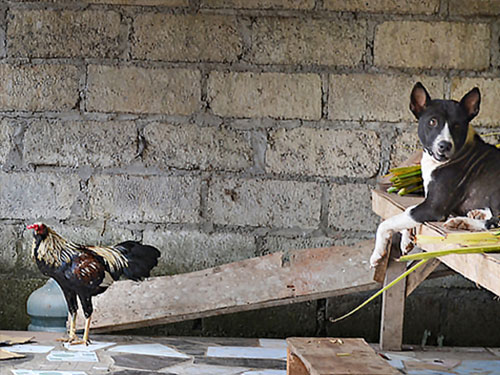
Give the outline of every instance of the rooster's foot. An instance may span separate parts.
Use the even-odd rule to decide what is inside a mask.
[[[56,341],[66,343],[70,343],[70,344],[80,339],[75,335],[71,335],[67,337],[63,337],[56,339]]]
[[[87,346],[91,343],[90,340],[79,339],[77,338],[76,340],[69,342],[69,345],[83,345],[83,344]]]
[[[56,341],[67,343],[70,345],[79,345],[83,344],[88,345],[91,343],[89,339],[86,340],[82,338],[81,340],[77,335],[71,335],[69,336],[56,339]]]

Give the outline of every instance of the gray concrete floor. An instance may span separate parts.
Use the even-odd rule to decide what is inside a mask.
[[[148,337],[109,335],[91,335],[94,345],[109,345],[105,347],[90,347],[91,351],[79,351],[80,347],[76,346],[68,348],[56,340],[61,334],[30,332],[10,332],[0,331],[0,334],[11,334],[17,336],[34,336],[35,343],[14,348],[17,352],[24,351],[25,358],[0,361],[0,375],[97,375],[101,374],[134,375],[168,374],[191,375],[286,375],[286,340],[231,338],[173,337]],[[378,352],[392,365],[400,370],[402,374],[419,375],[453,374],[458,375],[478,374],[485,375],[500,374],[500,349],[488,348],[425,348],[400,352]],[[28,352],[39,349],[40,353]]]

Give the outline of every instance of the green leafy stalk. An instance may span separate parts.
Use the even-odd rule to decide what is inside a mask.
[[[393,175],[395,176],[390,179],[391,181],[395,179],[405,179],[411,177],[417,176],[421,176],[422,174],[421,169],[419,169],[419,170],[407,172],[408,173],[399,174],[395,174]]]
[[[402,180],[398,179],[394,181],[393,181],[392,185],[396,187],[406,187],[415,184],[415,183],[419,183],[423,181],[421,177],[411,177],[413,178],[404,179]]]
[[[404,262],[416,260],[426,260],[438,257],[455,254],[470,254],[479,253],[500,252],[500,244],[496,244],[494,245],[489,245],[473,246],[453,249],[436,251],[417,253],[404,256],[400,257],[397,261]]]
[[[455,244],[466,245],[470,243],[476,244],[486,242],[500,242],[500,232],[496,231],[471,232],[449,233],[444,236],[422,235],[417,235],[417,241],[418,245],[434,243],[447,244]]]
[[[418,191],[423,189],[423,184],[418,184],[418,185],[411,187],[405,187],[399,190],[398,195],[402,196]]]
[[[403,174],[405,173],[409,173],[415,171],[421,170],[421,166],[419,165],[413,165],[415,166],[401,167],[393,168],[389,170],[389,172],[395,175]]]
[[[387,285],[383,288],[370,297],[357,307],[346,314],[338,318],[330,318],[330,321],[333,323],[340,321],[352,315],[358,311],[376,298],[384,292],[406,277],[420,267],[426,263],[428,259],[423,259]]]
[[[389,173],[391,185],[387,190],[390,193],[397,193],[400,195],[404,195],[421,190],[422,188],[422,173],[420,165],[415,165],[413,166],[396,168],[390,169],[390,173]]]

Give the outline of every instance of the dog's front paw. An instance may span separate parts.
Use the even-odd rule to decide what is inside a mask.
[[[370,264],[371,268],[374,268],[379,265],[381,261],[387,253],[386,250],[385,244],[381,244],[377,243],[376,244],[375,248],[370,258]]]
[[[448,219],[444,224],[444,227],[448,229],[463,230],[476,231],[480,231],[485,229],[484,224],[484,220],[479,220],[466,217],[457,217]]]
[[[384,256],[380,254],[375,251],[374,251],[371,256],[370,259],[370,266],[371,268],[375,268],[381,261],[383,257]]]
[[[405,255],[415,248],[416,238],[415,229],[413,228],[411,229],[404,230],[400,233],[402,234],[400,245],[400,247],[402,255]]]
[[[486,209],[476,209],[472,210],[467,213],[467,217],[473,219],[482,220],[486,220],[491,219],[493,215],[492,214],[491,210],[488,208],[484,208]]]

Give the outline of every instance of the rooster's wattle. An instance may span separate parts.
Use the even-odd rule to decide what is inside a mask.
[[[60,286],[64,294],[71,317],[69,333],[69,338],[64,340],[73,343],[89,343],[90,320],[93,310],[92,297],[104,292],[114,281],[119,279],[122,275],[129,279],[137,281],[149,276],[152,268],[157,265],[160,253],[156,248],[133,241],[126,241],[113,246],[85,246],[64,239],[42,222],[27,226],[27,229],[34,229],[34,238],[32,250],[32,256],[38,267],[43,274],[53,278]],[[83,340],[78,340],[76,333],[77,295],[82,306],[86,320]]]

